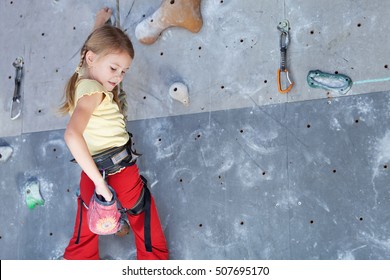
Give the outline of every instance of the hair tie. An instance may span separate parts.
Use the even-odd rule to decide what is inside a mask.
[[[76,72],[79,76],[80,72],[80,66],[78,66],[75,71],[75,74]]]

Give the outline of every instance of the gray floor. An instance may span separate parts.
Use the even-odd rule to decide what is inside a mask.
[[[127,127],[135,135],[135,146],[143,155],[139,162],[140,170],[149,180],[159,211],[172,259],[390,259],[389,230],[390,109],[389,56],[386,47],[390,42],[387,34],[389,1],[278,1],[202,1],[203,28],[197,35],[179,28],[168,28],[156,43],[147,47],[136,40],[134,30],[139,22],[159,7],[161,0],[120,1],[121,24],[132,39],[136,50],[136,58],[124,84],[128,95],[130,120]],[[0,259],[55,259],[61,256],[73,230],[80,168],[68,161],[72,158],[62,138],[67,118],[57,117],[55,110],[61,99],[64,83],[78,63],[78,51],[92,25],[94,15],[101,6],[111,4],[114,9],[117,1],[32,1],[0,1],[1,26],[0,41],[2,63],[0,67],[2,89],[0,93],[0,148],[13,147],[10,159],[0,158],[1,197]],[[292,91],[286,95],[279,94],[276,85],[276,71],[279,66],[279,35],[276,25],[284,18],[290,19],[291,27],[291,43],[288,54],[288,65],[295,84]],[[308,71],[317,69],[331,73],[345,73],[355,82],[351,90],[345,95],[307,87],[306,78]],[[135,259],[135,250],[132,234],[122,238],[111,236],[101,237],[101,257],[107,259]],[[10,106],[13,92],[15,70],[11,63],[19,56],[25,57],[21,118],[10,120]],[[169,97],[168,87],[176,81],[187,83],[190,91],[190,106],[186,107]],[[38,180],[45,204],[30,210],[26,204],[26,182]]]

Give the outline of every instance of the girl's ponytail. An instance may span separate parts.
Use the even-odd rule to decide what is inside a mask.
[[[81,68],[83,65],[84,60],[87,50],[85,45],[84,45],[81,51],[81,55],[79,64],[76,69],[75,71],[68,81],[65,87],[64,99],[65,99],[60,108],[59,109],[59,113],[63,115],[67,114],[69,111],[73,109],[74,104],[76,84],[79,77]]]

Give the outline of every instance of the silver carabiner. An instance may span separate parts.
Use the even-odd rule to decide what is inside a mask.
[[[289,75],[289,73],[287,69],[287,49],[290,42],[289,34],[290,26],[289,22],[288,20],[284,20],[278,23],[277,29],[281,32],[280,37],[280,52],[281,56],[280,63],[280,67],[277,72],[277,77],[278,89],[280,93],[286,93],[290,91],[294,83],[290,80]],[[281,73],[285,73],[287,80],[289,84],[287,88],[285,89],[282,88],[281,75]]]
[[[14,92],[12,100],[11,109],[11,120],[14,120],[18,118],[21,114],[21,92],[20,94],[23,74],[23,67],[24,61],[22,57],[19,57],[13,62],[13,66],[15,67],[15,85]]]

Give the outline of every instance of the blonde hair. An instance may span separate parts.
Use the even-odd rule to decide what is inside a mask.
[[[76,84],[79,78],[80,71],[84,65],[87,51],[91,51],[98,55],[104,56],[110,53],[125,52],[133,59],[134,57],[134,50],[130,38],[120,29],[110,25],[105,25],[93,31],[88,37],[80,51],[80,62],[74,74],[70,78],[65,86],[64,101],[59,109],[59,112],[64,115],[74,108]],[[112,91],[114,98],[114,100],[118,105],[122,112],[126,117],[124,110],[127,106],[125,97],[120,100],[119,95],[120,88],[117,85]]]

